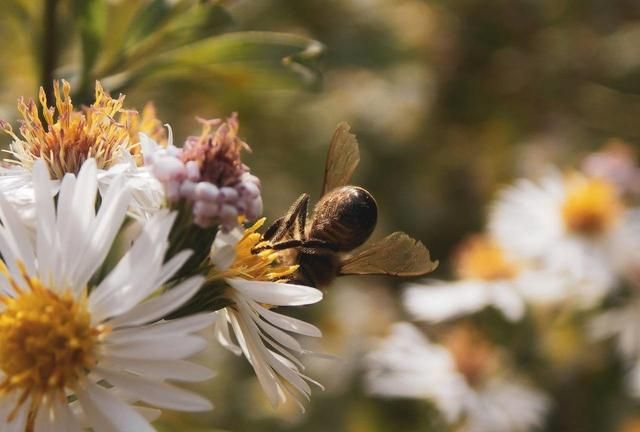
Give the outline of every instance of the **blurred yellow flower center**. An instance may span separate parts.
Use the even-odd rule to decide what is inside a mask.
[[[565,225],[569,231],[581,234],[590,235],[601,234],[618,221],[622,210],[622,204],[613,185],[600,179],[571,178],[568,183],[566,197],[562,207],[562,214]]]
[[[252,253],[251,249],[260,242],[261,236],[257,231],[264,223],[266,219],[262,218],[252,226],[246,229],[242,237],[236,245],[236,256],[230,268],[225,272],[224,277],[238,277],[246,279],[264,281],[280,281],[285,280],[298,269],[298,265],[283,265],[281,262],[281,257],[280,253],[270,250],[265,250],[256,254]]]
[[[463,243],[457,254],[455,261],[455,269],[460,278],[489,280],[508,279],[515,277],[519,271],[519,267],[514,263],[508,260],[503,251],[495,242],[485,236],[479,235],[471,237]]]
[[[97,361],[95,355],[97,342],[106,329],[92,326],[90,316],[84,300],[78,301],[68,292],[60,296],[47,288],[36,278],[31,278],[24,274],[28,289],[21,288],[8,274],[5,267],[3,272],[16,292],[15,298],[5,295],[0,296],[0,301],[4,307],[0,317],[0,369],[4,376],[0,384],[0,395],[15,391],[19,392],[20,397],[10,417],[14,415],[20,406],[31,396],[31,411],[35,412],[45,396],[54,397],[65,397],[64,389],[75,385]]]
[[[457,369],[466,379],[470,385],[474,385],[479,384],[489,374],[497,369],[498,365],[498,353],[493,344],[489,341],[475,328],[469,324],[460,324],[448,331],[444,337],[443,341],[443,345],[447,347],[455,362]]]
[[[65,173],[78,173],[83,162],[89,158],[95,158],[98,168],[107,169],[118,160],[119,154],[123,150],[135,155],[140,152],[137,135],[139,131],[150,133],[154,138],[162,140],[161,124],[155,117],[155,112],[152,107],[143,112],[143,117],[139,120],[137,112],[123,110],[124,95],[114,100],[106,94],[99,82],[96,83],[95,102],[81,111],[75,110],[70,97],[71,89],[70,84],[63,80],[61,95],[59,82],[54,83],[55,108],[49,107],[44,89],[40,88],[39,97],[45,124],[42,123],[36,103],[31,100],[26,102],[22,98],[17,106],[24,120],[19,129],[22,138],[18,137],[8,123],[0,121],[0,128],[14,139],[10,153],[16,158],[6,162],[17,164],[29,170],[37,159],[44,159],[47,163],[51,176],[56,179],[62,178]]]
[[[632,418],[623,422],[618,429],[618,432],[640,432],[640,418]]]

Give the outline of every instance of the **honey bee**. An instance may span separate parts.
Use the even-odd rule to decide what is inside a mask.
[[[348,184],[359,162],[359,150],[357,141],[348,124],[343,122],[339,124],[332,138],[326,162],[322,196],[315,206],[312,217],[307,222],[307,214],[310,196],[305,192],[295,201],[286,214],[275,221],[263,234],[259,243],[252,250],[253,254],[264,250],[285,251],[299,267],[290,282],[323,288],[339,275],[373,275],[418,276],[429,273],[437,267],[437,262],[431,262],[429,251],[423,244],[402,232],[396,232],[349,255],[352,251],[365,243],[375,228],[377,220],[377,203],[371,194],[361,187]]]

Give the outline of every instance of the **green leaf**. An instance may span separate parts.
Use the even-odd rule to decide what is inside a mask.
[[[209,81],[213,83],[220,80],[227,84],[244,87],[270,87],[302,82],[308,85],[318,84],[320,75],[317,65],[318,58],[324,51],[323,45],[316,41],[297,35],[269,32],[236,32],[213,37],[172,50],[143,61],[122,74],[110,77],[111,85],[121,91],[144,80],[181,79]]]
[[[148,4],[142,4],[137,14],[133,19],[129,30],[126,32],[127,36],[125,43],[125,47],[132,45],[151,34],[167,22],[179,10],[165,0],[154,0]]]
[[[107,28],[106,17],[106,2],[99,0],[74,0],[74,12],[80,32],[82,49],[82,81],[86,83],[90,78],[92,70],[100,54]]]
[[[224,29],[229,27],[233,22],[231,17],[224,8],[206,3],[198,4],[179,14],[166,23],[165,27],[156,33],[152,37],[135,47],[134,51],[145,53],[147,48],[151,46],[155,48],[152,53],[156,54],[201,40],[221,33]]]

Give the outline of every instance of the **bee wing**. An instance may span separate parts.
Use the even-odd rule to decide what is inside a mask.
[[[341,122],[337,127],[333,135],[327,157],[322,195],[337,187],[343,186],[348,184],[360,160],[358,144],[355,135],[350,133],[350,126],[345,122]]]
[[[399,276],[419,276],[429,273],[437,267],[438,262],[431,261],[429,250],[419,241],[414,239],[402,232],[395,232],[381,240],[372,244],[351,257],[343,261],[339,273],[343,275],[356,274],[362,275],[373,274]]]

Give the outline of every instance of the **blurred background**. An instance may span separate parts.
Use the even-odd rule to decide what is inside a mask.
[[[200,131],[195,117],[215,118],[239,112],[242,135],[254,150],[244,160],[262,180],[266,215],[270,220],[281,215],[302,191],[318,199],[329,140],[338,121],[347,120],[359,138],[362,161],[354,180],[375,195],[381,211],[374,238],[401,229],[423,241],[441,264],[434,277],[447,278],[450,254],[462,238],[483,228],[486,207],[498,188],[517,176],[541,174],[551,162],[564,166],[579,163],[583,156],[616,138],[636,147],[640,136],[640,3],[634,0],[251,0],[226,1],[88,0],[3,0],[0,5],[0,117],[15,123],[17,97],[36,97],[38,87],[60,77],[71,81],[77,103],[90,103],[96,78],[115,95],[125,92],[127,108],[141,110],[147,101],[154,101],[160,120],[172,124],[177,143]],[[216,411],[203,415],[164,414],[158,426],[162,431],[446,431],[434,409],[422,401],[372,399],[363,394],[361,358],[374,340],[387,332],[390,323],[404,317],[398,301],[398,282],[388,278],[341,278],[327,291],[324,302],[302,311],[326,335],[316,350],[337,356],[337,360],[311,359],[308,374],[324,384],[327,390],[315,392],[304,416],[293,405],[274,410],[263,396],[251,368],[245,362],[215,345],[202,357],[213,358],[219,376],[199,388],[214,400]],[[607,361],[607,368],[590,367],[546,388],[560,404],[551,414],[546,431],[614,431],[640,410],[620,395],[615,362]]]

